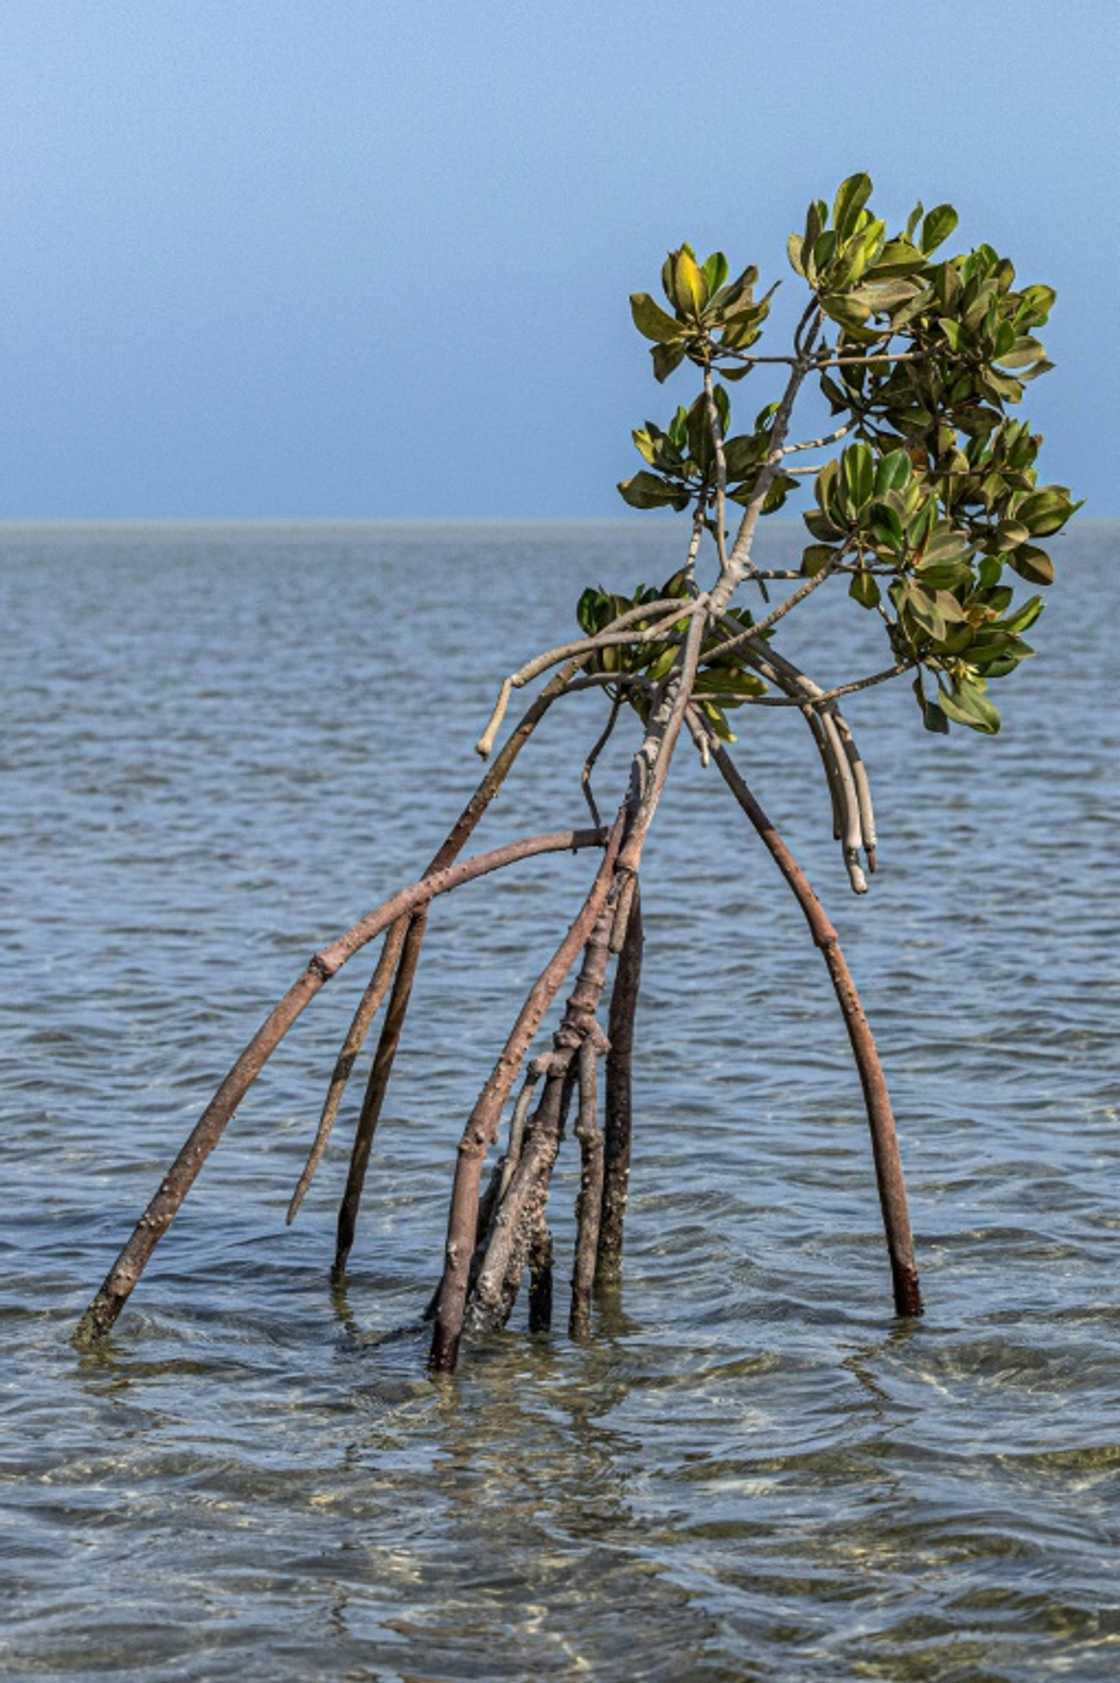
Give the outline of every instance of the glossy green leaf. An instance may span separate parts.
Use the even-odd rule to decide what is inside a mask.
[[[1005,629],[1011,633],[1018,634],[1030,628],[1044,611],[1045,605],[1041,597],[1034,596],[1021,606],[1012,616],[1002,623]]]
[[[949,734],[948,720],[938,704],[927,699],[924,693],[921,677],[919,676],[914,679],[912,687],[921,710],[924,726],[927,730],[940,734]]]
[[[681,364],[685,354],[684,346],[680,344],[656,344],[650,351],[655,377],[660,384]]]
[[[801,572],[805,577],[814,577],[835,560],[838,554],[836,548],[823,544],[815,544],[807,547],[802,553]]]
[[[1031,536],[1049,536],[1060,530],[1081,504],[1072,502],[1066,487],[1055,486],[1042,488],[1018,503],[1015,509],[1015,519],[1028,527]]]
[[[896,510],[888,505],[880,503],[871,508],[868,528],[876,544],[887,549],[895,555],[901,554],[905,546],[905,536],[900,515]]]
[[[910,459],[906,451],[901,449],[895,449],[881,457],[875,466],[874,483],[875,496],[881,497],[890,491],[900,489],[906,485],[910,479],[912,470]]]
[[[868,305],[841,294],[827,293],[821,296],[820,303],[830,318],[846,329],[860,329],[868,320],[872,311]]]
[[[868,274],[878,278],[885,278],[889,276],[917,274],[926,267],[926,257],[907,239],[897,239],[886,243]]]
[[[679,339],[684,331],[681,323],[662,310],[647,293],[638,293],[630,296],[630,309],[635,326],[645,337],[660,343]]]
[[[618,489],[623,498],[630,506],[641,509],[663,506],[686,507],[690,499],[687,493],[654,474],[642,471],[620,484]]]
[[[931,210],[925,218],[922,225],[919,243],[922,253],[928,256],[952,234],[958,223],[958,214],[950,204],[942,204]]]
[[[866,173],[858,173],[848,177],[840,186],[834,199],[832,221],[839,237],[844,240],[855,231],[858,215],[872,192],[872,180]]]
[[[717,251],[709,255],[701,266],[707,284],[709,297],[718,291],[725,283],[729,270],[728,260],[722,252]]]
[[[858,571],[852,575],[848,595],[866,609],[874,609],[881,601],[881,594],[877,580],[870,572]]]
[[[1007,554],[1006,560],[1016,573],[1029,583],[1046,586],[1053,583],[1055,576],[1054,564],[1048,553],[1034,545],[1024,544]]]
[[[870,501],[875,489],[875,467],[873,454],[869,446],[861,441],[845,449],[841,456],[841,476],[848,506],[854,514]]]
[[[940,688],[939,703],[948,717],[984,734],[993,735],[999,732],[1001,722],[999,712],[987,698],[982,680],[964,679],[951,690]]]
[[[704,275],[688,247],[684,246],[673,256],[673,296],[677,305],[684,313],[699,317],[708,301],[709,289]]]
[[[1028,526],[1018,519],[1008,519],[1000,522],[995,534],[995,540],[998,551],[1002,553],[1012,549],[1025,542],[1030,538],[1031,532]]]

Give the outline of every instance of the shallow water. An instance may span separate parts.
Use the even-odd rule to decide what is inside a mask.
[[[346,1295],[326,1282],[346,1155],[345,1125],[293,1229],[282,1224],[336,1048],[369,966],[361,957],[315,1002],[242,1107],[103,1351],[79,1355],[68,1341],[75,1321],[217,1080],[313,948],[422,867],[478,776],[471,750],[501,669],[550,640],[583,582],[659,581],[677,562],[672,521],[628,525],[8,528],[0,536],[0,608],[7,633],[0,926],[10,983],[1,1002],[4,1372],[0,1563],[6,1603],[0,1665],[6,1679],[650,1680],[977,1683],[1112,1679],[1120,1668],[1120,1299],[1117,1294],[1116,841],[1117,527],[1087,525],[1056,545],[1061,581],[1033,638],[1044,656],[998,687],[1005,735],[927,737],[904,684],[855,697],[848,709],[876,784],[883,866],[862,902],[849,895],[811,747],[789,713],[754,709],[737,753],[834,914],[879,1039],[898,1112],[928,1310],[920,1324],[893,1320],[861,1099],[824,971],[774,870],[716,781],[683,752],[646,856],[647,983],[639,1025],[635,1167],[623,1289],[599,1305],[590,1346],[551,1339],[512,1330],[470,1349],[454,1381],[430,1384],[416,1322],[438,1265],[456,1136],[525,989],[589,879],[588,857],[540,859],[439,902],[375,1156]],[[473,845],[584,820],[577,771],[604,704],[586,696],[552,712]],[[818,609],[788,646],[825,683],[885,663],[871,616]],[[560,1256],[572,1243],[570,1146],[553,1203]],[[597,777],[605,808],[625,772],[622,732]],[[772,562],[794,553],[791,527],[766,535]]]

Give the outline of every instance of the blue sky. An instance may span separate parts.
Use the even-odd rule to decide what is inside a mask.
[[[1031,390],[1025,410],[1048,437],[1044,476],[1073,484],[1094,515],[1120,514],[1116,480],[1120,11],[1113,1],[902,0],[887,9],[802,0],[696,8],[660,0],[481,4],[473,0],[234,0],[6,0],[3,30],[4,257],[0,267],[0,516],[591,516],[624,512],[613,485],[634,467],[629,427],[670,407],[628,318],[627,293],[655,287],[664,249],[685,239],[786,279],[779,326],[796,301],[783,244],[809,201],[856,168],[871,171],[879,211],[904,217],[915,197],[957,204],[964,244],[986,238],[1016,261],[1021,277],[1056,284],[1060,300],[1046,337],[1059,369]],[[751,376],[750,414],[771,394]]]

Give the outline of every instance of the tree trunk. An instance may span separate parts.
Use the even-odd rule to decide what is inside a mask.
[[[643,946],[643,928],[639,895],[636,890],[618,963],[610,1004],[608,1024],[609,1049],[606,1056],[603,1199],[599,1234],[596,1276],[600,1282],[617,1273],[621,1263],[630,1168],[632,1117],[632,1066],[635,1019],[640,987]]]

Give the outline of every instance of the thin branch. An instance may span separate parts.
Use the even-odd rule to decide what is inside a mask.
[[[757,642],[790,611],[822,584],[831,573],[834,563],[830,562],[811,578],[806,580],[759,622],[737,633],[705,654],[706,663],[710,665],[745,645]]]
[[[597,829],[601,826],[601,819],[591,786],[591,775],[598,758],[614,730],[622,703],[622,696],[615,696],[607,722],[584,762],[581,775],[581,788],[589,809],[593,823]]]
[[[750,571],[753,536],[767,495],[777,473],[781,450],[789,426],[796,397],[808,371],[814,336],[819,328],[819,313],[811,319],[803,350],[795,361],[770,431],[770,451],[756,481],[750,502],[745,511],[726,566],[712,594],[712,609],[718,614],[723,612],[739,584]],[[799,337],[806,319],[804,315],[798,330]]]
[[[390,985],[407,929],[407,920],[401,918],[388,932],[376,967],[359,1003],[338,1056],[322,1109],[315,1137],[290,1202],[286,1218],[286,1225],[293,1223],[326,1150],[346,1085],[371,1023]]]
[[[353,1245],[367,1170],[374,1140],[410,1001],[412,989],[426,932],[428,909],[425,905],[409,919],[391,996],[368,1077],[353,1141],[345,1189],[337,1216],[335,1257],[331,1273],[332,1281],[337,1285],[344,1281],[349,1256]]]
[[[647,643],[656,640],[680,619],[688,617],[695,609],[691,601],[664,598],[625,611],[594,637],[578,639],[540,654],[503,680],[492,715],[475,749],[482,758],[488,757],[508,706],[513,690],[519,688],[550,667],[572,656],[588,655],[606,647]],[[656,624],[641,631],[623,635],[620,628],[656,613],[661,613],[668,608],[675,610]]]
[[[727,472],[722,430],[715,402],[710,362],[705,364],[703,376],[706,409],[716,468],[715,487],[716,543],[721,575],[726,571],[728,561],[726,547],[726,494]]]
[[[781,453],[783,457],[796,453],[826,447],[838,441],[849,433],[857,423],[853,421],[844,424],[830,433],[811,440],[807,440],[784,446]],[[788,472],[794,470],[784,469]]]
[[[691,604],[697,611],[690,623],[679,667],[672,669],[665,682],[662,700],[655,712],[645,741],[635,757],[633,794],[637,797],[633,820],[618,858],[618,871],[633,876],[637,875],[643,846],[663,788],[696,673],[703,639],[708,621],[708,596],[702,593]]]
[[[814,708],[818,708],[843,696],[861,691],[885,682],[914,668],[916,661],[909,660],[863,678],[823,691],[807,704]],[[742,705],[778,707],[805,706],[801,699],[790,697],[752,697],[744,699]]]

